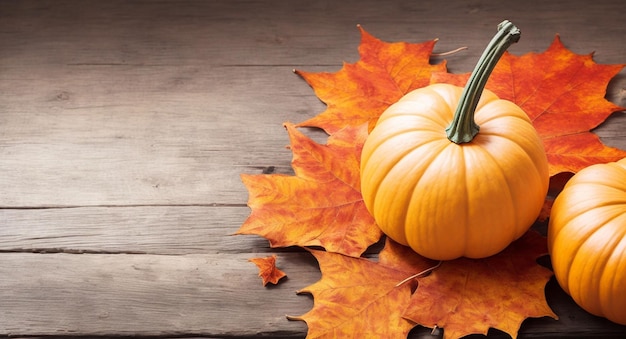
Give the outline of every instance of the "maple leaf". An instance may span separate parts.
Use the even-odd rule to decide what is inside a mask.
[[[506,52],[496,66],[485,86],[501,98],[514,102],[527,113],[543,141],[549,163],[550,176],[565,172],[575,172],[592,164],[616,161],[626,156],[626,151],[604,145],[598,137],[589,131],[599,125],[614,112],[625,109],[605,100],[607,85],[612,78],[621,71],[624,65],[603,65],[595,63],[592,58],[593,54],[585,55],[577,55],[566,48],[557,35],[548,49],[542,53],[528,53],[519,57]],[[432,82],[443,82],[463,86],[470,74],[433,73]]]
[[[545,285],[552,275],[551,271],[537,264],[535,259],[548,253],[546,239],[533,230],[529,232],[498,254],[489,258],[477,260],[463,258],[445,262],[430,275],[419,280],[419,286],[404,314],[406,318],[424,326],[444,328],[444,339],[456,338],[475,333],[486,334],[490,327],[497,328],[516,338],[519,327],[525,318],[549,316],[557,319],[545,300],[544,291]]]
[[[409,248],[388,240],[379,255],[379,260],[375,262],[364,258],[357,258],[320,251],[310,251],[319,262],[322,275],[322,279],[298,292],[312,294],[314,299],[313,309],[300,317],[287,317],[291,320],[305,321],[309,328],[307,338],[394,338],[405,337],[416,324],[403,318],[402,311],[408,304],[415,283],[397,284],[407,277],[432,267],[435,262],[420,256]]]
[[[326,145],[318,144],[303,134],[292,124],[285,124],[290,138],[293,155],[292,166],[296,176],[276,174],[268,175],[240,175],[249,192],[248,206],[253,210],[236,234],[254,234],[262,236],[269,240],[272,247],[302,246],[320,246],[331,252],[335,252],[353,256],[360,256],[366,248],[380,239],[382,233],[365,207],[360,191],[359,163],[362,145],[367,135],[367,127],[363,125],[358,127],[348,127],[329,137]]]
[[[259,271],[259,277],[261,277],[265,287],[268,283],[277,284],[282,277],[286,277],[285,273],[276,267],[276,254],[271,256],[262,258],[252,258],[248,260],[254,263],[258,267]]]
[[[335,73],[322,72],[314,73],[296,71],[314,90],[318,98],[327,105],[327,109],[318,115],[297,125],[322,128],[331,135],[346,126],[356,126],[367,122],[372,128],[381,113],[388,107],[410,91],[428,85],[433,72],[446,72],[445,62],[432,66],[429,61],[436,40],[415,44],[402,42],[388,43],[377,39],[358,26],[361,33],[361,42],[359,48],[360,60],[353,64],[344,63],[342,69]]]

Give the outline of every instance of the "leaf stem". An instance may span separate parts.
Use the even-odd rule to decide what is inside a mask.
[[[498,30],[496,34],[492,39],[480,58],[469,79],[462,93],[460,101],[456,109],[453,120],[446,130],[448,139],[453,142],[458,144],[470,142],[479,131],[479,127],[475,122],[474,117],[474,113],[486,83],[492,71],[501,57],[510,45],[519,41],[520,35],[520,30],[507,19],[498,25]]]
[[[432,52],[431,57],[442,57],[452,55],[464,50],[467,50],[468,48],[467,46],[463,46],[461,47],[460,47],[450,51],[438,53],[433,53]]]
[[[396,287],[400,286],[409,281],[415,278],[417,278],[427,274],[431,272],[440,266],[441,266],[442,262],[443,261],[439,261],[438,264],[420,272],[409,277],[398,283],[395,287]]]

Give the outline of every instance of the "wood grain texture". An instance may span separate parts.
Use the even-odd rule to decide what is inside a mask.
[[[271,333],[298,334],[306,329],[304,323],[287,321],[284,313],[303,314],[312,304],[310,298],[296,295],[295,281],[313,283],[316,276],[309,274],[316,265],[309,256],[295,254],[281,255],[278,262],[293,278],[282,285],[292,291],[286,294],[283,289],[265,288],[259,282],[256,265],[249,263],[247,254],[212,254],[173,256],[161,255],[91,254],[87,255],[4,253],[0,258],[0,299],[2,303],[0,330],[4,335],[133,335],[140,334],[149,336],[180,335],[213,335],[217,333],[226,336],[248,335],[252,331]],[[257,298],[260,293],[265,298]]]
[[[294,293],[320,278],[316,263],[309,254],[297,249],[270,249],[266,241],[255,236],[232,236],[248,215],[247,193],[238,176],[242,173],[291,173],[287,134],[281,124],[286,121],[300,122],[324,110],[324,105],[292,70],[335,72],[346,62],[358,61],[359,25],[382,40],[418,42],[438,38],[435,53],[467,46],[468,50],[446,57],[451,72],[470,72],[498,22],[508,18],[523,30],[522,40],[510,49],[514,54],[545,51],[557,32],[566,46],[578,54],[594,53],[596,62],[613,64],[626,63],[626,26],[621,24],[626,8],[622,0],[573,1],[385,1],[366,0],[278,1],[262,0],[170,1],[29,0],[0,2],[0,336],[69,336],[248,337],[261,336],[299,338],[306,336],[305,323],[286,321],[285,314],[302,314],[312,307],[312,298]],[[626,329],[592,316],[577,308],[553,281],[547,287],[548,300],[562,320],[528,319],[522,326],[519,337],[536,338],[573,337],[620,337]],[[278,253],[280,266],[289,277],[277,287],[263,288],[255,267],[246,259]],[[595,130],[607,144],[626,149],[626,117],[620,111]],[[607,99],[626,107],[626,72],[622,72],[609,84]],[[439,338],[441,334],[417,327],[410,338]],[[325,137],[320,131],[306,130],[307,134],[323,143]],[[496,330],[489,337],[507,337]]]
[[[166,206],[57,208],[45,209],[0,209],[0,251],[11,252],[19,251],[24,252],[52,253],[56,252],[71,253],[124,253],[174,255],[190,254],[249,253],[269,251],[267,240],[254,236],[236,236],[232,235],[242,222],[242,217],[250,210],[246,207]]]

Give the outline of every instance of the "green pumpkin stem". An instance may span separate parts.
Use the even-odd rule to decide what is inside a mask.
[[[453,142],[458,144],[470,142],[479,131],[479,126],[475,123],[474,116],[475,111],[483,90],[492,71],[495,67],[498,61],[510,45],[519,41],[520,35],[520,30],[507,19],[498,25],[498,31],[489,44],[483,53],[472,73],[463,91],[452,122],[446,129],[448,139]]]

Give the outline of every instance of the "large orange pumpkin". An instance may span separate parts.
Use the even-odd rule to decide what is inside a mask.
[[[626,158],[615,163],[593,165],[580,171],[569,180],[560,194],[556,198],[552,208],[548,230],[548,246],[555,275],[562,288],[584,309],[593,314],[605,317],[617,323],[626,325]]]
[[[413,91],[391,106],[382,114],[364,144],[361,161],[361,179],[364,202],[383,232],[399,243],[410,246],[416,252],[431,259],[446,260],[460,257],[481,258],[496,254],[525,233],[536,219],[542,207],[547,192],[549,179],[547,160],[542,142],[525,112],[510,101],[502,100],[491,92],[483,89],[489,74],[506,48],[519,37],[519,30],[509,22],[505,21],[481,58],[465,89],[447,84],[437,84]]]

